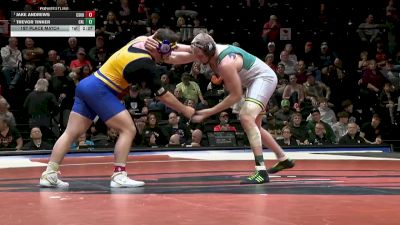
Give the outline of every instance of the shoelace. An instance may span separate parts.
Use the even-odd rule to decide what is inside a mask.
[[[59,178],[58,180],[58,176],[54,177],[48,175],[54,174],[54,173],[58,175],[58,174],[62,174],[61,173],[60,171],[52,171],[45,174],[45,179],[50,182],[50,183],[55,185],[58,184]]]
[[[113,181],[119,184],[122,184],[127,183],[128,179],[129,179],[126,174],[122,173],[120,173],[113,176]],[[122,178],[115,179],[115,177],[119,177],[119,176]]]

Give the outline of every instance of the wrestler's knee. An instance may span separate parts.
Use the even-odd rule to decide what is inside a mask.
[[[134,137],[136,134],[137,130],[136,130],[135,126],[123,126],[125,127],[121,127],[120,133],[121,133],[132,136]]]
[[[239,117],[242,122],[254,122],[260,112],[261,112],[262,108],[257,104],[252,102],[246,101],[243,105],[239,113]]]

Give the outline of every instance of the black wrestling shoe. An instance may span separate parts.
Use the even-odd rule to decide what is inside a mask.
[[[273,174],[285,169],[289,169],[294,167],[295,165],[295,164],[294,160],[288,158],[288,159],[285,160],[277,163],[272,167],[267,170],[267,171],[269,174]]]
[[[241,184],[258,184],[267,183],[269,182],[269,178],[268,174],[266,170],[258,170],[260,171],[256,171],[255,173],[241,181]]]

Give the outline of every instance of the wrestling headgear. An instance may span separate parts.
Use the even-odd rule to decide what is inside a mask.
[[[157,50],[160,54],[165,55],[169,55],[172,51],[173,49],[177,47],[176,44],[177,43],[169,43],[171,42],[167,40],[159,41],[161,40],[156,40],[160,43],[159,44],[157,48]]]
[[[198,42],[192,42],[191,45],[195,47],[199,48],[203,51],[206,56],[211,57],[215,54],[216,50],[216,45],[213,43],[208,43],[204,45]]]

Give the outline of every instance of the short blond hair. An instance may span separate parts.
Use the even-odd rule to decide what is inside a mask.
[[[43,78],[40,78],[35,85],[35,91],[44,92],[46,92],[48,90],[48,86],[49,84],[47,80]]]
[[[59,67],[60,68],[62,68],[65,72],[66,68],[65,65],[61,63],[57,63],[53,65],[53,70],[54,70]]]

